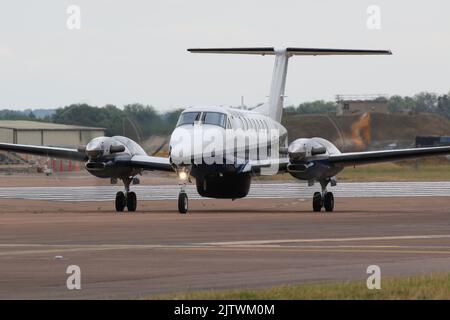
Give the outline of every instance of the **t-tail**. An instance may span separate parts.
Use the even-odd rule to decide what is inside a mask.
[[[275,55],[275,60],[269,97],[267,103],[253,110],[264,114],[279,122],[281,121],[283,106],[286,81],[288,62],[289,58],[294,55],[307,56],[330,55],[390,55],[393,53],[389,50],[372,50],[350,49],[334,49],[312,48],[295,48],[291,47],[285,48],[261,47],[251,47],[247,48],[212,48],[188,49],[189,52],[196,53],[209,53],[232,54],[245,54],[268,55]]]

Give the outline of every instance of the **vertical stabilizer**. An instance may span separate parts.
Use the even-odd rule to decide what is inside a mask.
[[[288,64],[289,56],[287,53],[286,49],[275,49],[275,60],[272,77],[271,86],[270,90],[269,97],[267,104],[263,105],[263,109],[257,111],[261,112],[265,114],[278,122],[281,121],[284,99],[286,81]]]

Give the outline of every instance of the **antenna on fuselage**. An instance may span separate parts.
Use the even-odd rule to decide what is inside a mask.
[[[298,48],[290,47],[277,49],[273,47],[250,47],[246,48],[210,48],[188,49],[189,52],[196,53],[209,53],[232,54],[245,54],[268,55],[275,55],[275,60],[272,77],[270,92],[268,102],[254,110],[270,117],[280,123],[282,114],[287,73],[288,61],[291,56],[297,55],[306,56],[329,55],[390,55],[393,53],[389,50],[340,49],[306,48]]]

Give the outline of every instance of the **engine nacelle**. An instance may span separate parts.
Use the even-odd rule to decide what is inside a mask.
[[[325,161],[318,161],[321,155],[336,154],[340,153],[338,149],[330,142],[321,138],[302,138],[294,141],[289,145],[288,149],[289,163],[287,167],[288,172],[294,177],[301,180],[317,180],[319,179],[333,176],[338,173],[341,169],[330,165]]]
[[[313,139],[302,138],[294,141],[289,145],[288,149],[288,153],[291,163],[296,163],[294,162],[302,161],[304,158],[316,155],[324,154],[327,152],[327,148],[318,142]]]

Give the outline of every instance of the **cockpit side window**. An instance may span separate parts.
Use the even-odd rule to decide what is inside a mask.
[[[226,115],[221,113],[215,112],[206,112],[205,114],[204,112],[203,118],[202,120],[203,124],[215,125],[220,126],[224,128],[226,127]]]
[[[177,124],[177,126],[186,125],[193,125],[195,121],[201,120],[200,119],[200,112],[186,112],[181,114]]]

